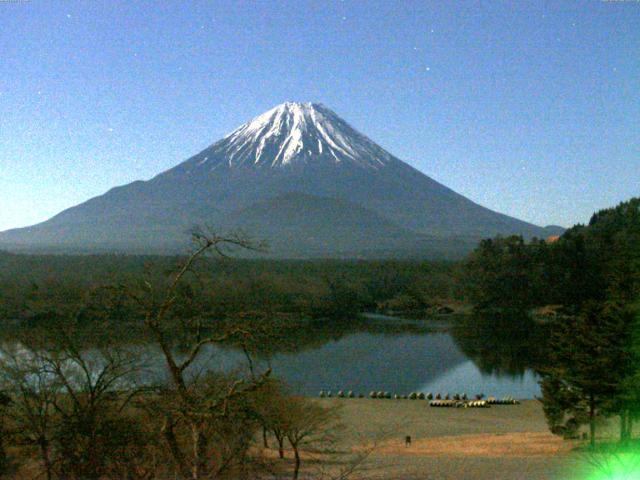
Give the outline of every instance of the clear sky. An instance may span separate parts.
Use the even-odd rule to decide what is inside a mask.
[[[193,155],[252,117],[286,100],[322,102],[393,154],[437,180],[487,207],[539,224],[587,222],[592,211],[640,194],[640,2],[636,1],[392,1],[262,1],[0,0],[0,230],[38,222],[117,185],[149,178]]]

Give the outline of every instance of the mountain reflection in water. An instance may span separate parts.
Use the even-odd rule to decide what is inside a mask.
[[[403,394],[417,391],[447,394],[460,393],[502,396],[511,395],[517,398],[532,398],[540,393],[535,369],[544,365],[547,328],[523,317],[492,316],[454,317],[451,321],[429,320],[414,321],[368,314],[365,318],[328,322],[302,322],[282,325],[278,334],[254,345],[254,366],[258,369],[272,368],[274,375],[284,379],[296,394],[317,395],[320,390],[350,390],[367,395],[372,390]],[[203,348],[202,354],[189,370],[194,376],[210,370],[246,370],[247,363],[244,351],[231,345],[210,345]],[[146,383],[163,382],[167,377],[162,355],[155,344],[147,342],[133,330],[118,342],[141,354],[146,364],[141,380]],[[89,328],[86,351],[90,352],[97,340],[95,332]],[[181,355],[180,345],[176,344],[177,355]],[[4,342],[18,342],[9,338],[5,337]]]
[[[482,317],[457,318],[449,324],[409,321],[377,316],[354,325],[334,324],[311,324],[302,330],[297,329],[284,336],[289,339],[278,346],[271,345],[268,354],[263,353],[257,363],[259,367],[271,366],[275,375],[284,378],[291,386],[294,392],[306,395],[317,395],[320,390],[341,390],[367,394],[372,390],[384,390],[392,393],[407,394],[413,391],[474,394],[479,393],[500,396],[511,395],[518,398],[532,398],[539,394],[539,388],[534,370],[544,358],[544,334],[540,330],[544,328],[524,318]],[[243,361],[241,353],[231,348],[210,347],[199,367],[205,370],[209,364],[229,369]]]

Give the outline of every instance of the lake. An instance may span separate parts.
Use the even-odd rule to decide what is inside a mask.
[[[544,364],[546,340],[549,336],[544,327],[526,318],[505,316],[485,316],[459,317],[450,319],[408,320],[378,315],[368,315],[362,318],[333,321],[283,323],[274,337],[256,343],[252,357],[256,369],[261,370],[271,367],[274,375],[285,380],[294,393],[316,397],[321,390],[335,392],[342,390],[367,395],[371,391],[387,391],[393,394],[405,395],[415,391],[444,395],[464,392],[470,397],[480,393],[497,397],[510,396],[522,399],[534,398],[541,394],[535,369]],[[208,345],[202,349],[200,357],[188,370],[193,375],[212,370],[247,370],[248,361],[242,350],[230,345]],[[139,380],[145,383],[163,382],[167,379],[163,356],[156,345],[145,341],[134,332],[124,337],[122,344],[143,355],[145,367]],[[95,332],[89,328],[89,337],[96,341]],[[7,342],[16,345],[16,339]],[[93,349],[87,344],[87,352]]]
[[[265,355],[256,362],[258,368],[271,367],[274,374],[286,380],[295,393],[315,396],[322,390],[335,392],[353,390],[356,394],[382,390],[400,394],[407,394],[413,391],[447,394],[466,393],[470,396],[480,393],[501,397],[510,395],[516,398],[529,399],[540,394],[537,376],[534,372],[535,361],[542,355],[537,349],[542,333],[536,331],[535,325],[521,324],[516,328],[507,321],[472,319],[451,324],[439,322],[429,323],[377,316],[366,319],[366,327],[320,325],[312,326],[303,334],[299,331],[291,332],[291,341],[288,348]],[[244,356],[241,352],[228,347],[209,347],[195,369],[222,368],[228,371],[243,364]]]

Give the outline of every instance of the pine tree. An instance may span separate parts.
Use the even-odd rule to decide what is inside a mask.
[[[564,428],[557,428],[567,418],[574,423],[589,423],[591,446],[595,445],[596,433],[596,425],[598,418],[620,412],[622,395],[625,383],[632,370],[632,359],[630,349],[631,334],[629,317],[625,309],[616,304],[601,304],[590,301],[583,309],[580,315],[568,318],[557,324],[553,334],[550,367],[542,371],[543,402],[548,421],[553,430],[556,425],[556,433],[566,432],[571,430],[565,422]]]

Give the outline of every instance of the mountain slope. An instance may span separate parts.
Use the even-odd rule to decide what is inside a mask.
[[[413,232],[397,226],[381,216],[358,205],[342,200],[297,193],[289,193],[253,204],[246,208],[228,215],[222,223],[247,234],[251,237],[265,239],[271,251],[280,252],[286,251],[288,257],[295,258],[330,256],[344,258],[367,257],[393,257],[399,254],[419,257],[444,258],[454,258],[461,255],[468,249],[475,246],[475,242],[461,240],[454,242]]]
[[[395,251],[399,255],[415,252],[425,240],[456,238],[470,244],[482,237],[500,234],[522,234],[526,236],[548,236],[545,229],[484,208],[430,178],[398,159],[358,132],[322,104],[285,103],[255,118],[193,157],[145,182],[139,181],[117,188],[61,213],[40,225],[0,233],[0,245],[23,249],[63,250],[175,251],[188,243],[188,230],[196,225],[209,224],[223,230],[244,225],[252,226],[253,234],[275,240],[273,254],[281,256],[299,256],[301,251],[316,255],[357,255],[375,244],[377,251]],[[294,254],[291,242],[283,242],[277,238],[297,238]]]

